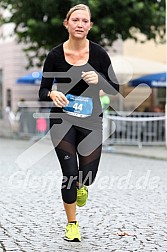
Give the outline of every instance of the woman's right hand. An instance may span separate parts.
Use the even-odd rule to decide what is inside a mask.
[[[66,97],[62,92],[56,91],[51,91],[50,93],[50,97],[53,101],[57,108],[58,107],[62,107],[67,106],[69,102]]]

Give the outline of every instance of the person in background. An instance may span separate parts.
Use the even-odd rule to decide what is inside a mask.
[[[105,94],[102,89],[101,91],[100,89],[100,99],[103,112],[104,111],[108,110],[107,111],[109,110],[110,101],[110,99],[109,95]]]

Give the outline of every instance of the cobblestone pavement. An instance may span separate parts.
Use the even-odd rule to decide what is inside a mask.
[[[5,251],[29,252],[33,251],[37,252],[78,251],[78,252],[97,251],[101,252],[106,251],[112,252],[137,251],[151,252],[156,251],[163,252],[167,251],[167,183],[167,161],[147,159],[109,153],[103,153],[97,178],[95,183],[89,187],[89,200],[85,207],[77,209],[82,239],[82,243],[70,243],[63,240],[64,228],[66,224],[66,220],[61,199],[60,184],[60,170],[56,156],[54,151],[50,151],[48,142],[41,146],[37,144],[32,148],[33,143],[29,141],[20,141],[5,139],[0,139],[0,239],[0,252]],[[48,154],[44,151],[45,156],[32,165],[32,159],[40,157],[39,152],[48,147]],[[22,152],[30,147],[29,152]],[[15,161],[19,157],[20,163]]]

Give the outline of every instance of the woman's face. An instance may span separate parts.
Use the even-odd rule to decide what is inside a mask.
[[[82,10],[75,10],[71,15],[68,21],[67,20],[65,25],[68,30],[70,36],[74,38],[81,39],[86,37],[89,31],[92,26],[92,22],[90,22],[90,15],[88,11]]]

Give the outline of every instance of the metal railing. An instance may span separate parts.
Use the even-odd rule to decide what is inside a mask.
[[[104,113],[103,134],[107,136],[107,140],[103,143],[105,146],[116,145],[136,145],[140,146],[145,145],[165,145],[165,114],[163,113],[134,112],[130,114],[125,112],[121,113],[121,116],[114,112]],[[37,108],[27,107],[23,106],[25,107],[20,107],[20,111],[15,114],[11,111],[7,111],[4,113],[4,117],[9,130],[20,137],[25,137],[32,138],[36,137],[39,138],[43,136],[48,132],[49,128],[49,122],[48,118],[41,117],[37,118],[34,118],[34,113],[44,112],[49,112],[49,108],[43,108],[42,111],[39,107]]]
[[[18,109],[20,110],[15,113],[9,109],[3,111],[3,116],[1,120],[0,118],[0,126],[1,124],[0,135],[2,136],[6,136],[8,135],[9,137],[13,136],[21,138],[25,138],[31,139],[31,138],[44,136],[47,132],[49,128],[49,120],[46,118],[34,118],[34,113],[38,112],[41,110],[39,108],[35,108],[27,107],[23,106],[25,107],[21,107]],[[43,109],[43,111],[49,112],[49,109]]]
[[[165,114],[163,113],[157,113],[137,112],[133,112],[129,117],[129,113],[124,112],[122,116],[120,116],[114,112],[110,112],[110,113],[105,114],[104,120],[108,121],[104,123],[109,127],[105,130],[107,130],[109,135],[110,135],[108,139],[106,140],[105,145],[117,144],[126,145],[136,145],[140,146],[145,145],[165,145]]]

